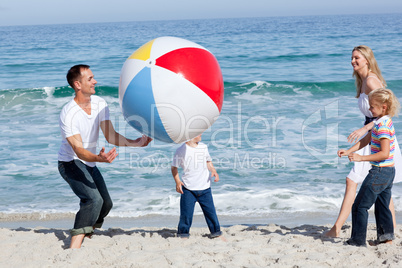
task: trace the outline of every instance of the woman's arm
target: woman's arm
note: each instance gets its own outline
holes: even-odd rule
[[[347,150],[340,150],[338,151],[338,155],[339,157],[346,156],[350,155],[350,154],[355,152],[369,144],[369,143],[371,139],[371,135],[367,135],[359,141],[357,143]]]
[[[370,123],[357,130],[353,131],[348,137],[348,142],[351,143],[355,143],[368,132],[374,127],[374,122],[370,122]]]

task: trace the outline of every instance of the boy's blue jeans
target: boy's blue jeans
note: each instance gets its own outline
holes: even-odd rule
[[[189,232],[192,222],[195,204],[197,202],[199,203],[202,210],[209,229],[212,237],[216,237],[222,234],[213,201],[211,188],[203,190],[197,191],[191,191],[182,186],[183,192],[180,201],[180,219],[178,227],[178,237],[189,237]]]
[[[352,208],[352,232],[351,239],[349,239],[347,243],[359,246],[366,246],[366,239],[368,219],[368,211],[374,203],[375,205],[375,214],[377,230],[377,241],[382,242],[394,239],[394,230],[392,214],[389,207],[391,196],[391,191],[395,174],[395,167],[380,167],[372,166],[371,170],[363,182]]]
[[[112,208],[113,204],[102,176],[97,167],[89,167],[79,160],[75,160],[68,162],[58,161],[58,168],[61,175],[70,186],[73,191],[80,199],[80,208],[76,215],[74,227],[71,231],[71,235],[73,236],[81,234],[89,234],[93,232],[93,227],[99,228],[102,226],[104,219]]]

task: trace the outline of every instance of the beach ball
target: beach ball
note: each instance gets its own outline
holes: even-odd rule
[[[202,46],[191,41],[175,37],[161,37],[150,41],[139,48],[125,61],[121,71],[119,86],[119,100],[123,115],[128,124],[143,134],[158,140],[169,143],[181,143],[189,140],[199,135],[212,126],[219,116],[222,108],[224,92],[223,80],[221,70],[217,60],[213,54]]]

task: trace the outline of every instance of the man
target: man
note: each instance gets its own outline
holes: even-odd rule
[[[99,129],[101,129],[107,141],[112,144],[118,146],[145,147],[153,140],[146,136],[133,140],[128,139],[116,132],[109,118],[109,109],[104,99],[95,95],[95,86],[97,82],[88,65],[75,65],[67,72],[67,80],[69,84],[75,91],[75,97],[63,107],[59,120],[62,138],[62,143],[58,155],[58,166],[60,174],[68,183],[73,191],[80,199],[80,208],[76,215],[74,227],[71,231],[71,239],[70,248],[80,248],[85,236],[91,236],[94,229],[102,226],[103,222],[113,205],[103,178],[96,166],[96,162],[104,162],[111,163],[117,156],[115,147],[106,153],[104,146],[96,155],[96,147],[99,136]]]

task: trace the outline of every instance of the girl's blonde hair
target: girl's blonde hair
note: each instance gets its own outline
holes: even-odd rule
[[[387,106],[387,110],[386,114],[390,116],[391,117],[398,116],[399,111],[400,109],[400,105],[399,101],[392,91],[389,89],[382,88],[371,91],[368,96],[370,100],[375,101],[381,104],[386,104]]]
[[[352,51],[352,54],[355,50],[356,51],[360,52],[363,57],[367,60],[368,64],[368,69],[378,77],[382,83],[384,88],[385,87],[387,86],[385,81],[378,66],[376,59],[375,59],[373,51],[369,47],[364,45],[359,45],[361,46],[354,47]],[[353,72],[353,77],[355,77],[356,81],[355,81],[357,96],[356,94],[356,98],[359,98],[363,81],[362,79],[356,71]]]

